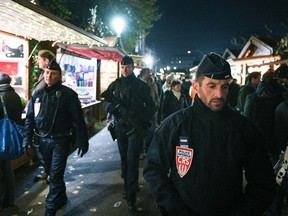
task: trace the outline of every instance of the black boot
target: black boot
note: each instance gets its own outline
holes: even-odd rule
[[[46,209],[45,212],[45,216],[56,216],[56,210],[52,209]]]
[[[142,212],[142,208],[141,207],[137,207],[136,204],[136,202],[127,201],[127,203],[129,211],[134,212]]]

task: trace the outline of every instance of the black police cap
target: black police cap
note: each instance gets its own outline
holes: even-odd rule
[[[50,70],[60,71],[61,73],[61,68],[57,62],[56,63],[56,59],[52,59],[49,63],[46,68]]]
[[[280,67],[275,70],[274,74],[274,78],[284,78],[288,79],[288,66],[286,65],[281,65]]]
[[[134,63],[133,59],[129,56],[125,56],[122,58],[121,65],[128,65],[130,64],[134,65]]]
[[[231,70],[229,63],[217,53],[211,52],[204,56],[198,66],[196,73],[196,77],[203,75],[212,79],[220,80],[225,79],[232,79]]]

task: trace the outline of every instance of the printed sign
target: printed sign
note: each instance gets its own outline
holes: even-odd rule
[[[178,173],[181,178],[185,176],[189,170],[191,166],[193,157],[193,149],[185,147],[176,146],[176,165],[178,172]]]

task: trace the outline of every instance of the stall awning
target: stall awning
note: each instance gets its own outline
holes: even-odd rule
[[[125,52],[118,48],[112,47],[102,47],[94,46],[90,47],[86,45],[73,44],[65,46],[64,44],[57,44],[60,48],[76,53],[89,58],[95,58],[103,60],[108,60],[121,61],[124,55],[125,56],[126,55]]]
[[[54,41],[69,44],[84,44],[88,46],[107,46],[108,42],[92,34],[88,33],[81,29],[65,21],[54,15],[49,13],[26,0],[1,0],[0,5],[0,31],[6,32],[29,39],[34,39],[40,41]]]

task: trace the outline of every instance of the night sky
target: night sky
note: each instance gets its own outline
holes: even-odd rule
[[[150,49],[152,53],[158,60],[158,66],[164,66],[169,64],[171,57],[175,54],[185,54],[189,50],[200,53],[201,52],[206,53],[212,51],[222,54],[226,48],[237,49],[243,49],[244,41],[249,39],[252,34],[262,37],[278,37],[281,35],[288,34],[288,0],[196,0],[158,0],[159,7],[163,14],[161,19],[155,23],[146,39],[146,47]],[[275,33],[271,34],[265,29],[265,25],[270,26]],[[236,38],[239,45],[233,45],[231,40]],[[280,22],[286,22],[287,26],[286,29]]]

